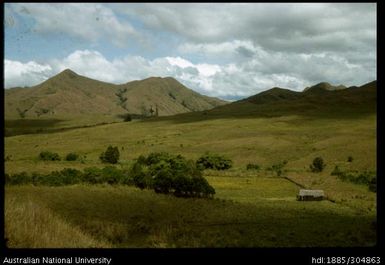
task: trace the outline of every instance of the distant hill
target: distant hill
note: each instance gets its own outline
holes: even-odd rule
[[[32,87],[22,88],[13,88],[5,90],[5,118],[21,118],[52,117],[56,115],[87,114],[106,114],[111,115],[128,113],[142,115],[148,115],[158,113],[159,116],[164,116],[187,112],[206,110],[225,104],[228,102],[215,98],[204,96],[186,87],[173,78],[169,77],[164,78],[154,77],[118,85],[102,82],[79,75],[68,69],[38,85]]]
[[[341,86],[333,86],[327,83],[321,83],[308,88],[301,92],[297,92],[282,88],[273,88],[247,98],[222,106],[217,107],[204,113],[205,117],[234,116],[258,116],[295,115],[328,115],[331,117],[334,115],[343,115],[348,114],[357,115],[376,112],[377,96],[377,82],[373,81],[359,87],[355,86],[349,87]]]
[[[346,89],[347,87],[343,85],[335,86],[332,85],[326,82],[322,82],[310,87],[306,87],[303,91],[303,92],[312,93],[317,92],[332,91]]]

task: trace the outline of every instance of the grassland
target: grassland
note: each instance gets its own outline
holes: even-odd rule
[[[73,246],[154,247],[228,247],[329,246],[369,246],[375,244],[376,194],[369,191],[366,186],[343,182],[330,174],[336,164],[345,169],[363,170],[376,170],[376,114],[357,114],[306,116],[293,115],[266,117],[261,116],[241,117],[205,115],[201,113],[162,118],[141,122],[137,121],[102,125],[90,128],[80,128],[56,133],[21,135],[5,138],[5,156],[10,157],[5,163],[5,173],[28,172],[50,172],[68,167],[80,169],[92,166],[103,167],[98,158],[100,154],[110,144],[118,146],[122,157],[117,167],[128,167],[137,156],[156,151],[163,151],[183,155],[194,160],[206,151],[223,154],[234,160],[234,167],[226,172],[206,171],[205,176],[217,192],[214,200],[176,198],[124,186],[72,186],[62,187],[6,186],[6,231],[12,247],[23,247],[20,234],[27,233],[31,226],[12,226],[19,205],[27,210],[29,201],[38,205],[37,212],[50,211],[54,219],[77,232],[72,232],[80,243]],[[265,168],[287,159],[284,176],[306,187],[323,189],[331,201],[313,202],[299,202],[294,199],[300,187],[283,178],[278,178]],[[45,150],[57,152],[63,157],[71,151],[87,156],[85,162],[44,162],[37,159],[39,152]],[[309,165],[315,156],[322,156],[327,165],[323,173],[310,173]],[[256,163],[262,167],[260,171],[246,171],[247,163]],[[34,247],[35,238],[24,241],[25,247]],[[47,240],[45,246],[50,246],[55,239]],[[352,162],[347,162],[348,155],[354,158]]]
[[[43,213],[35,212],[35,217],[13,223],[12,214],[18,210],[6,204],[6,208],[11,212],[7,214],[6,228],[11,237],[10,246],[19,247],[34,247],[38,241],[49,246],[60,236],[54,232],[58,230],[71,235],[71,239],[76,242],[75,246],[91,247],[102,246],[123,247],[277,247],[346,246],[369,246],[375,244],[375,231],[372,226],[375,215],[360,215],[353,210],[328,201],[300,203],[295,200],[297,189],[293,184],[282,179],[256,178],[237,179],[216,177],[209,179],[218,191],[218,199],[211,200],[199,199],[182,199],[125,186],[75,186],[55,188],[49,187],[7,187],[6,197],[10,200],[22,197],[30,203],[53,210],[58,217],[49,221],[41,217]],[[57,220],[66,220],[66,225],[82,234],[56,226]],[[14,237],[15,232],[27,236],[27,240],[21,241]],[[42,235],[37,236],[40,227],[45,227],[49,230]],[[28,207],[29,211],[34,212],[37,207]],[[46,234],[53,238],[45,239]],[[24,221],[26,226],[18,225]],[[36,221],[38,226],[31,226]]]

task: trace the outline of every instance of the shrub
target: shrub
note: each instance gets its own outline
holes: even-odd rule
[[[256,164],[249,163],[248,165],[247,163],[246,169],[249,170],[259,170],[260,168],[260,166]]]
[[[347,160],[348,162],[352,162],[353,161],[353,157],[351,156],[349,156]]]
[[[30,175],[29,176],[27,172],[20,172],[22,173],[17,173],[10,176],[9,174],[7,178],[6,176],[6,184],[15,185],[19,185],[28,184],[32,182],[32,179]]]
[[[287,163],[287,161],[285,160],[281,162],[276,164],[274,164],[270,167],[266,169],[269,171],[274,171],[278,177],[283,173],[283,169],[284,167]]]
[[[72,185],[81,182],[82,172],[78,170],[70,168],[65,168],[58,173],[60,173],[61,181],[63,184],[64,185]]]
[[[108,163],[115,164],[118,162],[120,155],[118,148],[119,147],[113,147],[110,145],[106,150],[106,151],[101,153],[100,157],[99,157],[102,162],[104,163]]]
[[[232,161],[229,159],[223,156],[215,154],[206,154],[202,156],[196,161],[197,168],[202,169],[209,169],[224,170],[228,169],[232,167]]]
[[[60,156],[56,153],[55,153],[48,151],[42,151],[39,155],[39,159],[45,161],[59,161],[61,160]]]
[[[87,183],[94,184],[103,183],[103,177],[102,170],[96,167],[88,167],[90,168],[85,168],[82,175],[82,181]]]
[[[149,188],[151,185],[151,177],[150,179],[148,178],[143,166],[139,162],[135,162],[137,163],[134,163],[131,169],[130,174],[132,178],[134,185],[140,188],[140,189]]]
[[[130,114],[126,114],[128,115],[125,115],[124,120],[126,122],[132,121],[132,118]]]
[[[122,170],[120,170],[113,166],[106,166],[108,167],[104,167],[101,171],[102,171],[102,181],[103,183],[114,184],[123,183],[125,178],[125,177]]]
[[[314,172],[322,172],[326,165],[321,157],[315,157],[311,165],[310,166],[311,171]]]
[[[78,154],[74,153],[68,153],[66,156],[65,160],[68,161],[74,161],[78,160],[79,156]]]

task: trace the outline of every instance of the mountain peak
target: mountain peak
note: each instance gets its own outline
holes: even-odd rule
[[[346,86],[342,85],[336,86],[334,86],[327,82],[321,82],[315,85],[310,87],[306,87],[303,91],[304,92],[317,92],[332,91],[346,89]]]
[[[68,68],[64,70],[57,75],[63,75],[67,76],[72,77],[78,76],[79,75],[70,69]]]

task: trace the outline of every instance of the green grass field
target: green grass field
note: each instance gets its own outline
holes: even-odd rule
[[[63,247],[73,246],[78,247],[231,247],[277,247],[346,246],[370,246],[375,244],[375,231],[371,225],[375,218],[374,213],[362,215],[349,208],[328,201],[316,202],[299,202],[295,200],[297,189],[293,184],[283,179],[251,178],[246,182],[231,178],[212,177],[208,179],[218,190],[217,199],[182,199],[130,187],[108,186],[32,187],[28,186],[6,187],[6,229],[10,247],[42,247],[57,246],[59,241]],[[23,201],[33,218],[19,215],[15,222],[13,217],[17,216],[18,207],[10,207],[18,201]],[[44,226],[45,234],[37,232]],[[66,234],[63,241],[62,234]]]
[[[376,195],[365,186],[341,181],[330,174],[336,164],[344,169],[365,170],[376,170],[376,114],[356,115],[338,117],[325,115],[316,117],[295,115],[271,117],[228,117],[223,116],[204,118],[190,114],[145,121],[125,122],[44,134],[19,135],[5,138],[5,169],[8,174],[20,172],[49,172],[66,168],[104,167],[98,156],[109,144],[118,146],[122,157],[117,167],[128,167],[137,156],[157,151],[180,154],[190,159],[196,159],[207,151],[226,155],[234,161],[234,167],[227,171],[205,171],[205,176],[216,191],[215,199],[183,199],[125,186],[89,186],[83,185],[59,187],[27,186],[6,186],[6,233],[11,247],[178,247],[223,247],[370,246],[376,243]],[[330,200],[318,202],[296,202],[299,186],[283,178],[279,178],[265,168],[283,161],[287,161],[283,175],[307,188],[323,189]],[[71,151],[87,156],[84,162],[44,162],[37,159],[39,153],[46,150],[57,152],[63,157]],[[309,166],[315,156],[322,156],[327,165],[322,173],[310,173]],[[255,163],[261,166],[260,171],[246,170],[247,163]],[[74,235],[63,240],[62,246],[56,242],[62,233]],[[41,236],[39,231],[40,224],[52,232]],[[347,162],[348,155],[354,158],[352,162]]]

